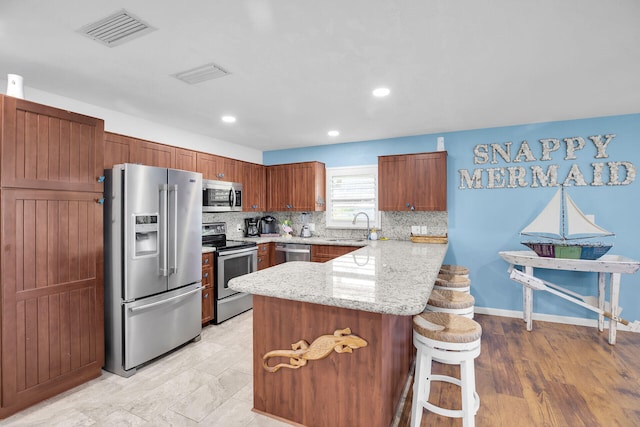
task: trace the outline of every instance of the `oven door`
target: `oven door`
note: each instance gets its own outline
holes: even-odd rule
[[[257,247],[251,247],[234,250],[222,251],[216,252],[216,279],[215,283],[217,296],[216,299],[221,300],[238,293],[228,287],[228,281],[236,277],[257,271]]]

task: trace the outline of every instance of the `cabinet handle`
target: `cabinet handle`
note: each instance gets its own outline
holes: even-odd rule
[[[204,264],[208,264],[209,262],[209,258],[207,258],[204,260]]]
[[[99,176],[97,180],[98,183],[103,183],[105,180],[105,176]]]
[[[218,173],[217,176],[219,178],[224,178],[225,174],[223,173]]]
[[[415,207],[409,203],[406,203],[406,207],[407,207],[411,210],[409,211],[414,211],[415,209]]]
[[[258,262],[262,262],[262,258],[258,258],[257,262],[258,260]]]
[[[208,272],[203,274],[203,278],[207,278],[209,276]]]
[[[96,200],[96,203],[101,205],[104,204],[105,200],[104,198],[100,198]]]
[[[207,293],[206,292],[203,296],[204,299],[208,299],[209,294]]]

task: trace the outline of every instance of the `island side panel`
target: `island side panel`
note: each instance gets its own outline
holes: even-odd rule
[[[254,295],[254,410],[305,425],[317,427],[342,425],[376,427],[390,425],[404,385],[408,376],[413,353],[411,341],[411,316],[394,316]],[[331,335],[337,329],[341,329],[351,327],[351,332],[367,341],[368,345],[354,350],[350,353],[337,353],[333,351],[325,359],[308,361],[307,365],[296,369],[283,368],[272,373],[263,369],[263,355],[269,351],[291,349],[291,344],[303,339],[310,344],[321,335]],[[289,363],[288,358],[270,359],[270,365],[280,362]]]

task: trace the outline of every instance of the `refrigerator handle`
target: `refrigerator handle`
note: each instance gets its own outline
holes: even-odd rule
[[[168,242],[168,229],[167,225],[168,205],[168,185],[163,183],[160,187],[160,203],[161,217],[163,218],[163,222],[160,227],[160,231],[163,236],[162,241],[162,250],[160,255],[159,272],[162,276],[168,276],[167,264]]]
[[[173,258],[170,258],[169,274],[175,274],[178,272],[177,265],[178,251],[177,247],[178,235],[178,185],[176,184],[169,187],[169,194],[173,193],[173,210],[172,217],[173,225],[173,237],[170,242]]]

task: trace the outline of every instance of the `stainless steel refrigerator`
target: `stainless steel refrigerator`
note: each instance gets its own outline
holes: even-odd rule
[[[201,289],[202,175],[198,173],[132,164],[123,164],[105,172],[105,369],[125,377],[133,375],[137,367],[193,339],[199,339],[201,331]]]

